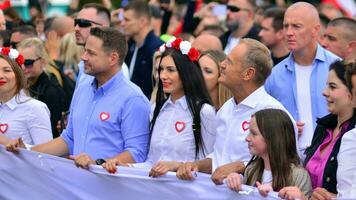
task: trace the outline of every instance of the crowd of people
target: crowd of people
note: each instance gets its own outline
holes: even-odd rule
[[[110,173],[117,173],[117,166],[150,169],[148,176],[157,177],[175,171],[178,179],[194,181],[194,172],[208,173],[215,184],[226,184],[231,190],[240,191],[243,183],[257,187],[261,195],[265,196],[271,191],[277,191],[282,199],[299,199],[330,200],[336,197],[356,198],[353,188],[356,180],[356,163],[352,156],[356,153],[356,113],[356,21],[346,11],[329,4],[314,5],[307,2],[290,3],[248,0],[229,0],[223,4],[190,0],[182,5],[174,1],[134,0],[122,2],[122,8],[110,11],[111,3],[104,0],[99,3],[82,4],[78,0],[71,4],[71,15],[47,17],[43,14],[39,5],[30,8],[35,9],[29,22],[24,22],[11,6],[0,12],[0,119],[0,143],[9,151],[16,152],[21,148],[63,157],[73,160],[76,166],[86,169],[91,165],[100,165]]]

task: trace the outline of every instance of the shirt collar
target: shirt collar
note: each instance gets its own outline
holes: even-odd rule
[[[170,105],[177,105],[181,107],[185,110],[188,109],[187,100],[186,102],[186,98],[187,97],[183,96],[175,101],[175,102],[174,104],[171,98],[171,96],[169,96],[169,97],[162,107],[161,109],[162,109],[167,106]]]
[[[20,103],[18,102],[22,102],[27,100],[31,97],[27,97],[24,92],[22,89],[19,94],[14,96],[14,97],[5,103],[1,105],[6,105],[9,109],[14,110],[17,106]]]
[[[247,97],[241,102],[237,104],[236,103],[234,99],[233,99],[235,106],[243,105],[251,108],[255,108],[257,106],[258,102],[259,102],[264,98],[260,98],[263,97],[267,94],[264,88],[264,86],[261,86]]]
[[[116,73],[113,77],[101,86],[102,87],[97,88],[97,81],[96,77],[92,82],[91,85],[94,93],[100,91],[105,95],[112,87],[119,85],[119,83],[123,78],[124,75],[123,74],[122,69]]]
[[[318,44],[317,45],[316,57],[315,55],[312,66],[314,64],[316,60],[321,62],[325,62],[326,61],[326,57],[324,53],[325,49]],[[294,71],[295,68],[294,63],[293,53],[290,53],[288,57],[289,61],[288,65],[284,66],[291,71]]]

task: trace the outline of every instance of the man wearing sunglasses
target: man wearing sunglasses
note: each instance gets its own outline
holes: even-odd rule
[[[35,28],[33,26],[27,25],[21,25],[23,26],[19,26],[13,29],[12,32],[10,40],[11,47],[15,49],[17,48],[18,43],[19,43],[24,40],[28,38],[30,38],[37,37],[37,33]]]
[[[254,17],[256,6],[256,0],[229,0],[227,7],[227,16],[225,24],[228,28],[228,32],[227,32],[220,37],[220,39],[223,45],[224,51],[227,55],[238,43],[241,38],[250,38],[254,39],[259,40],[258,34],[260,29],[254,24]]]

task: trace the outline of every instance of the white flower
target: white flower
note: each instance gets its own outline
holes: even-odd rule
[[[165,44],[164,44],[162,45],[161,45],[159,49],[160,53],[164,53],[166,49]]]
[[[187,55],[191,47],[191,43],[187,41],[182,41],[179,46],[180,50],[182,54]]]
[[[19,52],[18,51],[14,49],[10,49],[9,56],[11,59],[15,59],[19,56]]]
[[[176,39],[177,38],[173,36],[166,42],[166,46],[169,48],[173,47],[172,46],[172,41],[173,43]]]

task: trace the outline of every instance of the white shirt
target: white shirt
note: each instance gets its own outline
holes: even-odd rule
[[[231,36],[228,39],[228,41],[224,50],[224,52],[226,55],[230,53],[234,47],[238,45],[239,43],[240,38],[235,38]]]
[[[253,114],[260,110],[270,108],[274,108],[283,110],[291,116],[281,103],[265,92],[263,85],[247,97],[240,103],[236,104],[234,98],[229,99],[220,109],[217,114],[217,121],[216,128],[217,126],[216,141],[214,147],[214,152],[207,157],[212,158],[212,166],[213,172],[218,167],[232,162],[239,161],[247,162],[250,160],[251,156],[248,149],[248,145],[245,139],[249,132],[249,122]],[[294,124],[295,123],[293,119],[291,118]]]
[[[310,146],[314,132],[312,113],[311,97],[310,86],[310,79],[313,68],[310,64],[310,66],[302,66],[295,63],[296,77],[297,98],[297,102],[298,110],[300,118],[300,121],[304,122],[305,124],[303,127],[303,131],[298,141],[300,146],[301,150],[304,151],[306,147]]]
[[[21,91],[20,94],[15,96],[10,100],[4,104],[0,104],[0,133],[4,136],[13,139],[21,137],[26,144],[35,145],[47,142],[53,139],[51,128],[50,117],[50,113],[46,105],[39,101],[32,98],[28,97]]]
[[[356,198],[356,161],[355,157],[356,153],[356,128],[354,128],[343,135],[339,151],[337,158],[338,159],[337,178],[337,189],[339,198]]]
[[[170,98],[165,103],[162,107],[159,114],[156,119],[152,134],[148,156],[146,162],[133,165],[136,167],[143,168],[150,168],[159,161],[170,161],[187,162],[196,160],[195,153],[195,141],[192,128],[193,118],[190,112],[185,96],[183,96],[173,103]],[[212,152],[215,141],[215,118],[216,116],[214,107],[208,104],[204,104],[201,109],[200,113],[201,121],[201,136],[206,149],[204,151],[206,156],[207,155]],[[202,159],[205,157],[200,150],[197,159]]]

